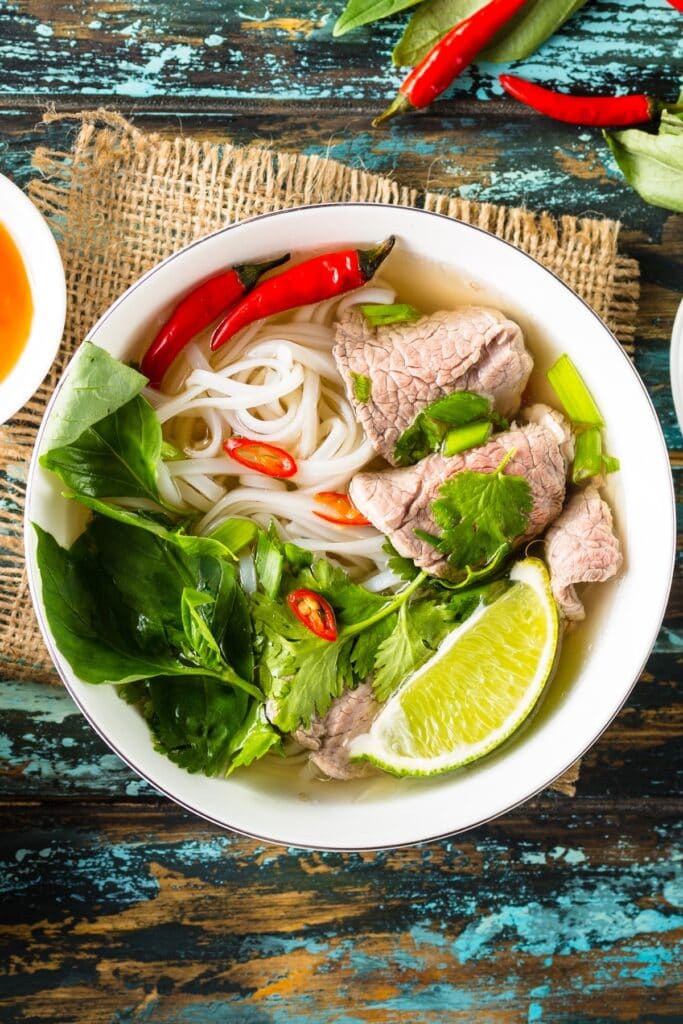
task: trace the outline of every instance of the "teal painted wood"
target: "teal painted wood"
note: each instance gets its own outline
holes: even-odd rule
[[[17,840],[5,842],[1,853],[4,923],[20,922],[9,956],[10,973],[3,986],[4,1006],[22,1010],[13,1020],[179,1024],[227,1021],[249,1024],[399,1022],[512,1021],[547,1022],[676,1021],[683,931],[683,892],[676,866],[683,851],[681,823],[666,813],[644,838],[639,815],[596,813],[579,818],[580,835],[569,835],[552,810],[531,817],[518,813],[463,838],[417,849],[371,855],[309,854],[293,849],[270,848],[224,833],[166,808],[133,815],[129,807],[83,806],[39,813],[16,811]]]
[[[0,7],[0,60],[3,70],[0,92],[27,95],[39,92],[52,97],[78,92],[83,95],[146,98],[164,95],[296,102],[334,100],[335,106],[381,102],[393,95],[404,74],[390,65],[390,54],[408,17],[403,15],[333,41],[330,32],[343,0],[278,0],[268,5],[259,0],[208,0],[200,5],[162,0],[152,8],[140,0],[109,8],[89,6],[86,16],[80,5],[54,5],[15,0]],[[593,0],[523,66],[526,74],[539,80],[593,89],[645,86],[675,96],[683,49],[680,16],[663,0]],[[462,76],[454,91],[457,96],[484,98],[503,94],[496,79],[500,66],[482,65]]]

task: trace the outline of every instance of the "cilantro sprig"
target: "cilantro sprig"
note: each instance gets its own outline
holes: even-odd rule
[[[510,449],[493,473],[483,473],[467,470],[457,474],[442,485],[439,498],[432,503],[432,514],[441,532],[437,537],[422,530],[415,530],[417,536],[434,546],[446,556],[452,569],[463,576],[462,583],[469,586],[501,567],[515,540],[524,534],[533,504],[530,483],[522,476],[504,473],[505,467],[514,456],[516,449]]]

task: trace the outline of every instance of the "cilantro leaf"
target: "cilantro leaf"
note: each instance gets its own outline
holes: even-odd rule
[[[404,679],[422,665],[433,653],[452,627],[452,615],[448,607],[432,601],[422,601],[412,605],[404,604],[399,611],[395,627],[377,651],[373,688],[377,701],[384,702]]]
[[[463,471],[444,483],[440,489],[441,496],[432,505],[432,513],[437,524],[441,529],[441,536],[437,540],[420,530],[420,536],[436,546],[446,555],[451,566],[462,571],[481,568],[500,558],[501,548],[509,545],[525,531],[533,502],[529,482],[522,476],[504,474],[503,469],[513,454],[513,449],[493,473]]]
[[[389,555],[388,562],[388,567],[397,575],[401,578],[409,581],[414,579],[420,573],[412,560],[399,554],[389,539],[387,537],[382,546],[382,550]]]

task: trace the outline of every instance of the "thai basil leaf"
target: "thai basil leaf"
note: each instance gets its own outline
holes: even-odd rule
[[[74,358],[63,386],[58,394],[50,416],[45,442],[47,450],[66,446],[77,440],[85,430],[123,406],[138,394],[147,382],[147,378],[112,357],[101,348],[89,342],[84,342]]]
[[[138,395],[108,415],[87,427],[74,441],[67,445],[49,449],[40,458],[41,465],[54,472],[75,492],[96,498],[109,497],[143,498],[160,504],[161,500],[157,485],[157,466],[161,452],[162,437],[160,424],[150,404]]]
[[[155,748],[181,767],[191,772],[201,772],[210,776],[229,773],[234,766],[232,751],[235,741],[243,729],[249,700],[246,694],[209,677],[163,677],[122,687],[120,693],[130,703],[136,705],[148,724],[154,738]]]
[[[347,6],[335,24],[333,30],[333,36],[338,37],[356,28],[390,16],[422,2],[422,0],[348,0]]]
[[[75,672],[85,682],[123,682],[161,675],[211,674],[259,697],[259,691],[232,666],[244,664],[242,649],[233,656],[222,648],[219,660],[205,645],[197,649],[183,624],[183,595],[187,588],[204,594],[211,603],[207,623],[216,644],[222,642],[234,604],[238,586],[234,569],[225,561],[206,555],[194,555],[151,533],[96,516],[69,551],[60,547],[50,535],[36,526],[38,537],[38,564],[41,575],[46,615],[58,647]],[[241,639],[242,645],[251,642],[249,637]]]
[[[683,131],[679,134],[674,127],[676,120],[683,126],[683,115],[669,114],[658,134],[636,129],[603,133],[619,167],[627,180],[647,203],[677,212],[683,212]]]
[[[528,0],[527,4],[496,36],[489,47],[482,51],[478,59],[501,63],[522,59],[530,55],[588,0]],[[393,63],[398,66],[413,66],[420,62],[433,46],[454,26],[484,6],[488,0],[427,0],[412,17],[393,54]]]

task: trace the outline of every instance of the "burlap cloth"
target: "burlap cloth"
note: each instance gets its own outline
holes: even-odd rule
[[[177,248],[221,226],[263,213],[304,204],[348,200],[410,205],[445,214],[493,232],[534,256],[568,283],[607,322],[628,351],[632,348],[638,297],[638,266],[617,252],[618,222],[564,216],[557,222],[548,215],[463,200],[457,197],[405,188],[394,181],[323,158],[179,138],[168,140],[140,131],[118,115],[103,110],[77,114],[77,132],[71,153],[38,147],[33,162],[39,174],[28,186],[31,197],[48,221],[59,243],[66,273],[68,309],[64,338],[58,357],[40,390],[14,420],[0,429],[0,521],[2,573],[0,588],[0,667],[5,677],[55,682],[59,680],[46,651],[32,609],[24,565],[22,529],[26,473],[36,433],[48,399],[70,356],[102,312],[139,276]],[[557,789],[573,794],[578,765],[554,785]],[[46,121],[59,119],[59,115],[49,114]]]

